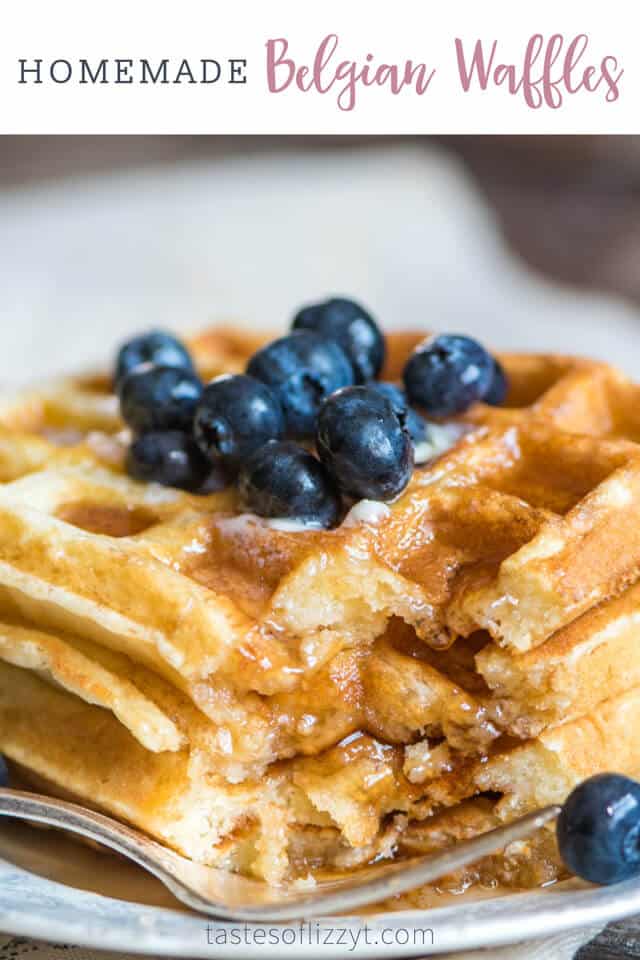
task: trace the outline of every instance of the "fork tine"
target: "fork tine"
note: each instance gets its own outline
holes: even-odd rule
[[[343,911],[382,900],[431,882],[455,870],[472,863],[506,846],[512,842],[529,836],[559,815],[562,808],[558,805],[550,805],[520,818],[502,827],[496,828],[470,840],[459,842],[440,853],[423,856],[417,860],[393,863],[376,869],[380,875],[356,877],[351,878],[351,882],[345,881],[339,893],[340,902],[330,908]],[[323,884],[310,899],[317,908],[322,900],[333,900],[338,891]],[[320,909],[323,914],[329,906],[326,901]]]
[[[43,823],[89,837],[124,854],[154,875],[182,902],[200,912],[223,919],[260,922],[284,921],[348,911],[389,898],[434,880],[533,833],[560,814],[561,806],[548,806],[470,840],[458,843],[442,852],[412,860],[373,865],[359,874],[353,874],[303,890],[294,885],[287,887],[271,887],[262,882],[188,860],[128,826],[96,812],[69,802],[0,786],[0,816],[11,816]]]
[[[411,861],[400,861],[372,866],[361,873],[322,883],[304,892],[290,888],[280,888],[279,899],[244,911],[245,916],[251,912],[251,919],[288,920],[346,912],[387,899],[433,881],[500,849],[512,842],[529,836],[559,815],[562,808],[558,805],[550,805],[520,818],[502,827],[496,828],[470,840],[460,842],[438,854],[427,855]]]

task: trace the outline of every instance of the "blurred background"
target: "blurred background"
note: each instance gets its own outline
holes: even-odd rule
[[[190,332],[218,321],[281,329],[301,303],[334,293],[362,298],[385,326],[468,331],[495,347],[588,353],[607,358],[640,375],[640,137],[433,138],[217,137],[3,137],[0,144],[0,318],[2,325],[0,380],[9,383],[105,362],[115,343],[129,332],[159,325]]]

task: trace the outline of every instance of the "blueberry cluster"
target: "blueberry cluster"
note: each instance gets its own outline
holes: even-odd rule
[[[127,456],[127,469],[134,478],[204,494],[236,481],[243,507],[263,517],[290,518],[328,528],[339,522],[344,498],[392,501],[407,486],[413,469],[415,446],[429,440],[429,425],[415,407],[436,418],[461,413],[475,402],[502,403],[507,389],[506,376],[495,359],[477,342],[464,336],[445,335],[423,342],[410,357],[404,371],[404,391],[398,385],[377,380],[385,360],[385,338],[367,310],[350,299],[335,298],[302,308],[293,319],[291,333],[266,345],[251,357],[245,374],[223,375],[203,386],[185,346],[168,333],[154,332],[124,343],[117,357],[115,380],[122,417],[135,434]]]

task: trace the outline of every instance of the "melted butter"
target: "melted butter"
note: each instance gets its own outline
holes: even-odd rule
[[[264,518],[252,513],[247,512],[219,520],[217,525],[226,534],[251,536],[254,532],[256,526],[287,533],[300,533],[324,530],[321,524],[311,521],[293,518]]]
[[[323,529],[322,525],[317,522],[293,518],[256,518],[261,520],[268,527],[282,532],[297,533]]]
[[[415,445],[414,452],[414,461],[416,465],[422,465],[439,456],[452,448],[466,431],[466,427],[457,423],[443,424],[427,423],[427,435],[428,439]]]
[[[343,527],[352,527],[361,524],[377,524],[391,515],[390,507],[384,502],[367,499],[364,499],[357,502],[348,512],[342,524]]]

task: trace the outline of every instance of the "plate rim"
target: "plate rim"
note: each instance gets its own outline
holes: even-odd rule
[[[161,956],[183,955],[195,958],[217,958],[238,957],[238,945],[219,947],[207,942],[207,927],[217,929],[295,927],[300,924],[234,924],[167,907],[145,905],[79,889],[39,876],[0,858],[0,930],[7,935],[71,944],[83,948]],[[426,911],[412,910],[313,920],[314,929],[357,928],[433,929],[434,942],[418,948],[422,955],[512,944],[615,921],[640,911],[640,878],[610,887],[596,887],[584,884],[548,891],[540,890],[432,908]],[[355,957],[407,957],[416,955],[416,943],[359,945],[350,952]],[[297,950],[287,947],[287,956],[294,958],[322,957],[332,960],[344,957],[344,945],[300,944]],[[282,956],[282,945],[253,944],[242,952],[243,960],[265,955]],[[44,900],[48,904],[44,913],[36,912]]]

